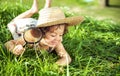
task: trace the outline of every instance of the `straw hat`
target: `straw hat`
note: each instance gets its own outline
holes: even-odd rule
[[[73,17],[68,17],[66,18],[64,13],[60,8],[56,7],[52,7],[50,8],[45,8],[40,11],[39,12],[39,16],[37,24],[37,27],[43,27],[50,26],[58,24],[67,23],[69,25],[76,25],[82,22],[83,21],[83,17],[79,16],[75,17],[77,16]]]

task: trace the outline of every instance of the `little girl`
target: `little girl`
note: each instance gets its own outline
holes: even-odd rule
[[[5,43],[6,48],[11,52],[16,55],[21,55],[25,50],[23,46],[24,46],[25,42],[23,35],[24,30],[28,29],[30,27],[35,27],[41,29],[42,33],[42,37],[40,41],[38,43],[37,48],[41,50],[54,51],[52,50],[56,51],[56,52],[60,58],[60,59],[56,61],[56,64],[64,66],[65,65],[69,64],[71,62],[71,58],[70,56],[65,49],[62,43],[62,38],[64,34],[67,27],[67,26],[74,25],[78,24],[83,21],[83,18],[79,16],[75,17],[72,17],[66,18],[63,12],[60,8],[56,7],[50,7],[51,0],[46,0],[46,1],[45,5],[43,9],[39,11],[39,16],[38,20],[36,20],[32,18],[30,18],[34,13],[38,13],[38,9],[37,0],[34,0],[33,3],[32,8],[23,13],[19,15],[15,18],[8,24],[8,28],[9,28],[11,33],[12,33],[14,40],[11,40]],[[34,41],[35,37],[36,39],[38,34],[39,36],[40,32],[35,29],[33,29],[29,31],[25,36],[28,42],[29,41]]]

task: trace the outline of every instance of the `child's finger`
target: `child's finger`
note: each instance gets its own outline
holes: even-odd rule
[[[17,55],[19,55],[25,50],[22,45],[18,45],[13,49],[13,53]]]

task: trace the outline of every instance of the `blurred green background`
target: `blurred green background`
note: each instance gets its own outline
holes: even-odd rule
[[[120,0],[109,0],[109,4],[111,5],[115,5],[119,7],[104,7],[103,4],[104,6],[103,2],[106,0],[52,0],[52,6],[64,7],[70,11],[74,12],[74,13],[82,15],[89,16],[99,19],[110,19],[115,21],[120,22],[120,13],[119,15],[120,9]],[[9,3],[11,4],[11,2],[13,6],[15,6],[20,3],[21,5],[27,7],[29,9],[32,4],[32,1],[34,0],[0,0],[0,5]],[[41,8],[43,8],[45,1],[46,0],[38,0],[39,6]]]

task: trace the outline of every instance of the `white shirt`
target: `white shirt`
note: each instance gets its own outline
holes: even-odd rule
[[[12,34],[13,38],[16,39],[20,38],[25,30],[31,27],[36,27],[37,23],[37,20],[32,18],[23,18],[25,19],[20,19],[14,20],[14,21],[9,23],[8,26],[8,28]],[[20,34],[21,34],[21,35],[20,36]]]

